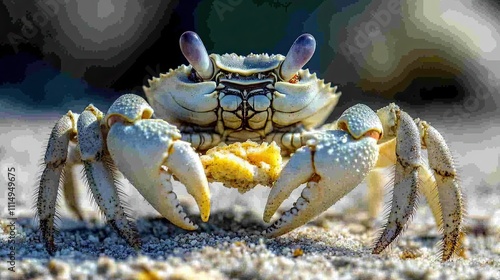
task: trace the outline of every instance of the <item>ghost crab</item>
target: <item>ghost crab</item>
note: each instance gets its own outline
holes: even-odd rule
[[[141,244],[134,224],[126,214],[118,187],[117,175],[120,171],[155,209],[172,223],[186,230],[193,230],[198,227],[187,217],[174,192],[171,184],[172,176],[184,184],[199,206],[202,221],[208,221],[210,210],[210,197],[207,179],[197,151],[202,153],[222,142],[231,143],[249,140],[270,143],[274,141],[290,159],[273,185],[264,212],[264,221],[269,222],[283,201],[301,184],[307,183],[296,203],[264,232],[269,238],[282,235],[304,224],[319,215],[361,183],[366,178],[372,194],[380,193],[383,186],[378,177],[380,168],[395,166],[392,207],[384,229],[373,249],[373,253],[381,253],[400,234],[414,210],[418,192],[423,192],[429,202],[438,226],[443,230],[442,261],[447,260],[458,251],[462,234],[463,204],[456,172],[449,149],[440,133],[424,121],[412,118],[393,103],[375,112],[360,103],[346,110],[336,122],[319,127],[331,113],[340,96],[336,89],[302,68],[312,56],[316,46],[314,38],[308,34],[301,35],[293,44],[286,57],[281,55],[253,54],[246,56],[208,54],[199,37],[193,32],[185,32],[180,39],[180,47],[190,66],[184,65],[152,79],[144,90],[149,104],[139,96],[127,94],[117,99],[105,114],[90,104],[81,114],[69,112],[56,123],[50,136],[44,160],[45,165],[38,190],[37,212],[47,250],[51,253],[55,252],[54,235],[55,206],[60,181],[70,207],[79,212],[74,200],[70,173],[74,164],[83,164],[85,178],[99,207],[115,230],[133,247],[140,248]],[[428,150],[428,166],[422,159],[422,147]]]

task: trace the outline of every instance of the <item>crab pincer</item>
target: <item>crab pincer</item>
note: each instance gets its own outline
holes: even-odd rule
[[[382,133],[382,125],[373,111],[364,105],[350,107],[339,119],[338,126],[346,130],[331,130],[309,134],[306,146],[298,149],[285,166],[270,192],[264,212],[264,221],[269,222],[273,215],[281,204],[293,191],[303,183],[308,183],[291,209],[287,211],[264,232],[269,236],[274,237],[279,236],[305,224],[323,212],[361,183],[368,173],[377,162],[378,152],[377,140]],[[365,122],[356,121],[360,114],[366,116],[369,121]]]
[[[152,108],[140,97],[133,95],[124,95],[110,107],[104,123],[110,127],[107,137],[107,146],[113,160],[118,168],[153,207],[163,216],[178,227],[188,230],[194,230],[198,227],[188,218],[174,192],[171,181],[173,175],[185,186],[189,194],[193,196],[199,208],[202,221],[208,221],[210,212],[210,194],[204,170],[198,155],[193,149],[190,144],[181,140],[181,135],[177,128],[160,119],[151,119],[153,112]]]

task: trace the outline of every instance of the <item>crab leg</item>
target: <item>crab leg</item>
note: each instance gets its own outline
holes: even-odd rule
[[[448,235],[444,235],[442,252],[443,252],[442,257],[443,261],[448,260],[452,255],[453,250],[456,255],[463,258],[467,258],[467,250],[465,246],[465,233],[461,228],[463,221],[463,217],[465,213],[464,206],[464,201],[459,188],[458,180],[455,177],[455,185],[451,190],[449,189],[451,196],[453,196],[452,200],[458,202],[456,203],[446,204],[442,207],[441,197],[436,180],[437,175],[433,175],[434,172],[430,170],[426,166],[425,170],[420,177],[422,184],[421,191],[426,198],[438,228],[442,230],[444,234],[448,231]],[[451,219],[450,224],[451,226],[447,230],[443,228],[443,217],[442,208],[446,208],[447,206],[451,212],[455,209],[456,219]],[[456,228],[460,228],[457,240],[454,232],[453,232]],[[446,187],[440,191],[444,191]],[[457,243],[454,245],[455,239]],[[453,215],[446,218],[453,217]],[[455,249],[451,250],[453,246]]]
[[[379,156],[376,166],[367,177],[368,191],[368,206],[370,218],[375,219],[380,212],[383,199],[384,186],[390,182],[391,182],[391,178],[386,175],[383,168],[394,167],[396,162],[396,138],[393,139],[380,145],[379,146]],[[424,195],[430,207],[436,222],[441,223],[441,211],[438,200],[437,194],[437,190],[435,190],[435,180],[431,172],[427,166],[422,165],[419,171],[420,190]]]
[[[401,111],[396,111],[398,121],[396,127],[398,137],[396,140],[396,162],[394,184],[392,205],[388,220],[380,237],[374,246],[373,253],[377,254],[381,252],[400,234],[408,220],[414,212],[418,195],[419,183],[419,171],[421,168],[421,151],[419,131],[417,127],[409,115]]]
[[[119,234],[123,238],[134,248],[139,249],[141,245],[136,226],[130,219],[122,206],[121,200],[117,189],[118,181],[115,174],[116,170],[112,160],[104,151],[104,143],[100,128],[100,121],[102,118],[102,113],[90,104],[82,114],[81,114],[77,124],[78,129],[79,145],[80,152],[84,167],[85,177],[94,198],[100,209],[104,214],[111,225]]]
[[[380,150],[376,168],[371,171],[367,178],[369,203],[369,212],[370,218],[375,219],[378,215],[381,208],[382,196],[385,184],[389,183],[391,179],[384,176],[382,169],[394,166],[396,162],[396,155],[395,150],[397,140],[395,138],[378,146]],[[420,191],[424,195],[439,228],[442,223],[441,210],[438,199],[435,179],[432,173],[427,166],[422,165],[419,171]]]
[[[395,166],[396,160],[396,138],[393,139],[378,146],[380,150],[376,168],[371,171],[367,178],[369,203],[369,214],[372,219],[376,218],[380,212],[383,192],[385,184],[389,183],[391,179],[384,176],[382,169]],[[419,171],[420,191],[425,197],[430,207],[437,224],[441,225],[442,218],[441,217],[441,207],[440,207],[435,186],[436,182],[432,173],[427,166],[422,165]]]
[[[344,122],[344,126],[347,131],[336,130],[326,131],[322,133],[318,132],[315,138],[308,141],[307,145],[299,149],[290,159],[272,189],[269,195],[264,214],[264,221],[268,222],[281,204],[291,193],[295,189],[303,183],[307,184],[294,206],[265,231],[268,236],[275,237],[288,232],[304,224],[323,212],[361,183],[369,171],[374,167],[377,160],[378,152],[377,140],[381,132],[381,124],[373,111],[364,105],[358,105],[350,108],[343,114],[339,120]],[[352,121],[361,116],[367,117],[370,121],[365,123]]]
[[[385,174],[383,170],[379,168],[375,168],[367,175],[366,180],[368,186],[367,193],[368,214],[371,221],[374,221],[378,216],[381,211],[383,202],[384,192],[384,186],[388,181]]]
[[[443,249],[442,260],[444,261],[450,258],[460,245],[461,228],[464,210],[463,201],[459,184],[457,179],[457,175],[451,154],[441,134],[434,128],[422,120],[419,124],[423,137],[423,142],[428,151],[429,164],[433,172],[436,183],[441,211],[441,216],[442,220],[438,222],[438,226],[443,229],[444,238],[443,239]]]
[[[409,116],[403,112],[393,103],[377,112],[384,126],[384,131],[388,132],[382,140],[393,139],[381,145],[379,160],[376,166],[383,168],[391,165],[396,161],[396,179],[402,174],[398,171],[398,165],[405,162],[401,159],[402,152],[398,146],[400,142],[413,143],[410,147],[406,147],[402,151],[415,151],[417,145],[427,149],[430,170],[426,165],[422,165],[420,160],[415,162],[418,169],[417,188],[424,194],[439,228],[443,228],[444,239],[442,260],[446,261],[455,253],[465,256],[462,245],[464,236],[461,227],[463,217],[463,202],[451,154],[442,136],[431,126],[427,123],[418,119],[414,120],[415,127],[411,124]],[[390,239],[382,240],[391,236],[388,226],[390,227],[392,211],[391,212],[388,223],[380,239],[374,249],[375,253],[382,251],[388,244]],[[411,133],[402,131],[401,126],[411,127]],[[396,142],[396,153],[391,152],[392,142]],[[369,187],[373,188],[377,182],[369,182]],[[409,200],[413,200],[413,189]],[[415,128],[419,132],[416,137]],[[394,209],[394,201],[392,210]]]
[[[174,192],[170,180],[172,174],[185,186],[189,194],[193,196],[199,208],[202,221],[208,221],[210,210],[210,197],[208,184],[201,161],[189,143],[182,141],[179,131],[173,126],[162,120],[148,118],[152,116],[152,110],[146,102],[138,96],[128,94],[121,97],[110,107],[105,122],[110,127],[107,138],[108,149],[117,167],[155,209],[172,223],[186,230],[194,230],[198,227],[188,218]]]
[[[68,152],[67,160],[63,170],[64,178],[63,187],[63,191],[64,199],[67,205],[68,209],[72,212],[77,216],[79,220],[85,220],[81,209],[78,203],[79,199],[77,189],[77,185],[75,181],[75,177],[74,166],[82,163],[79,152],[76,148],[76,145],[69,145]]]
[[[379,213],[381,212],[385,188],[384,188],[387,184],[391,182],[391,177],[387,175],[384,169],[391,166],[394,166],[396,159],[395,154],[396,140],[395,138],[390,141],[383,143],[379,145],[379,154],[377,162],[375,168],[367,175],[366,180],[368,187],[367,201],[368,205],[368,212],[369,216],[372,221],[377,218]]]
[[[67,156],[69,142],[76,134],[76,122],[78,118],[78,114],[74,114],[70,110],[67,114],[60,118],[53,128],[49,138],[48,144],[44,159],[45,167],[41,176],[38,190],[37,201],[37,212],[40,223],[40,227],[47,250],[52,255],[56,249],[54,242],[54,220],[55,216],[58,191]]]

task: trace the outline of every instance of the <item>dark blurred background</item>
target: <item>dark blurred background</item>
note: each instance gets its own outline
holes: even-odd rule
[[[498,6],[489,1],[411,1],[375,0],[303,1],[225,0],[190,1],[88,0],[84,1],[52,0],[25,1],[3,0],[0,10],[0,101],[3,105],[2,115],[37,114],[47,110],[62,113],[69,109],[80,112],[89,101],[106,108],[118,96],[126,92],[134,92],[142,95],[142,87],[150,78],[186,62],[181,53],[178,44],[179,36],[188,29],[198,33],[204,42],[209,53],[286,53],[296,37],[305,32],[313,34],[318,44],[316,54],[306,67],[317,73],[326,80],[338,85],[344,94],[332,119],[349,106],[359,102],[370,103],[374,109],[394,101],[419,111],[435,109],[441,112],[434,119],[467,121],[471,118],[489,117],[496,111],[497,103],[496,93],[499,70],[499,52],[496,44],[499,40]]]

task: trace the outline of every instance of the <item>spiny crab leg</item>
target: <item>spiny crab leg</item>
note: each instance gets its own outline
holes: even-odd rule
[[[394,184],[392,204],[388,220],[382,233],[373,250],[373,253],[377,254],[383,251],[401,232],[414,211],[418,195],[419,183],[419,172],[422,162],[419,132],[417,127],[409,115],[401,111],[396,111],[398,121],[396,125],[396,132],[398,136],[396,140],[396,160]]]
[[[140,246],[140,242],[135,225],[129,219],[121,205],[120,198],[115,186],[115,169],[111,160],[105,152],[103,138],[100,128],[100,121],[102,113],[90,104],[81,115],[74,114],[70,111],[58,121],[54,127],[50,136],[44,160],[46,165],[41,177],[37,201],[37,211],[40,221],[40,226],[47,250],[50,254],[54,254],[56,250],[54,242],[54,221],[59,184],[67,185],[72,183],[68,176],[72,176],[70,167],[78,161],[84,164],[85,178],[100,209],[105,215],[108,221],[127,242],[137,250]],[[79,142],[75,149],[69,146],[70,141],[76,141],[77,133]],[[68,149],[71,149],[72,156],[68,157]]]
[[[400,165],[412,167],[404,157],[414,154],[421,147],[427,149],[429,167],[422,165],[422,160],[413,160],[413,167],[417,172],[417,180],[411,171],[408,177],[415,181],[416,186],[425,196],[430,206],[438,227],[443,229],[443,239],[442,260],[447,261],[455,253],[464,255],[462,245],[464,235],[461,229],[463,218],[463,200],[452,157],[449,149],[440,133],[425,121],[413,120],[405,113],[400,110],[395,104],[391,104],[379,110],[377,114],[384,125],[384,136],[380,142],[389,141],[381,145],[381,155],[376,167],[386,167],[396,162],[396,184],[391,212],[389,216],[389,220],[381,237],[374,248],[374,253],[380,253],[394,238],[394,232],[402,229],[401,221],[406,216],[400,210],[399,204],[404,203],[406,210],[410,211],[407,202],[394,202],[401,194],[408,202],[412,202],[415,187],[407,185],[407,191],[400,190],[396,194],[398,178],[405,177]],[[390,151],[392,146],[395,146],[396,153]],[[369,182],[369,185],[377,182]]]
[[[438,193],[439,203],[441,207],[441,215],[442,219],[441,224],[437,226],[443,229],[443,244],[442,261],[448,260],[460,246],[460,238],[462,233],[461,229],[464,209],[463,200],[459,184],[457,179],[457,175],[452,156],[442,135],[434,128],[424,121],[419,121],[418,125],[420,129],[423,141],[423,145],[427,148],[428,153],[429,165],[433,171],[434,177],[436,181],[436,186]]]
[[[346,110],[338,121],[339,125],[344,130],[332,130],[309,135],[310,139],[305,146],[296,151],[284,168],[280,176],[271,190],[264,212],[264,221],[269,222],[271,218],[283,201],[300,185],[307,182],[306,186],[292,208],[286,212],[264,232],[271,237],[278,236],[288,232],[306,223],[323,212],[361,183],[367,174],[373,167],[377,161],[378,151],[377,141],[382,133],[382,126],[376,114],[365,105],[359,104]],[[365,122],[359,121],[361,117]]]
[[[135,224],[130,220],[123,207],[117,188],[116,168],[108,154],[105,152],[103,136],[101,132],[100,124],[103,117],[102,113],[98,109],[90,104],[80,116],[77,123],[78,133],[78,146],[83,164],[86,181],[93,195],[94,199],[102,212],[106,217],[107,221],[130,245],[136,249],[140,249],[141,244]]]
[[[173,174],[186,188],[189,194],[193,196],[199,208],[202,221],[207,221],[210,213],[210,196],[207,179],[199,157],[194,151],[190,144],[181,140],[181,135],[177,128],[160,119],[150,119],[153,113],[152,108],[139,96],[128,94],[117,99],[110,108],[106,116],[105,123],[110,128],[107,137],[107,146],[113,160],[119,169],[153,207],[172,223],[186,230],[193,230],[198,228],[187,216],[174,193],[170,179]]]
[[[54,219],[55,219],[58,190],[62,176],[68,152],[69,141],[73,140],[76,134],[76,123],[78,119],[78,115],[69,111],[66,115],[62,116],[54,126],[50,135],[46,152],[44,158],[45,167],[41,176],[37,197],[37,213],[40,223],[40,228],[47,250],[51,255],[57,250],[54,243]]]

